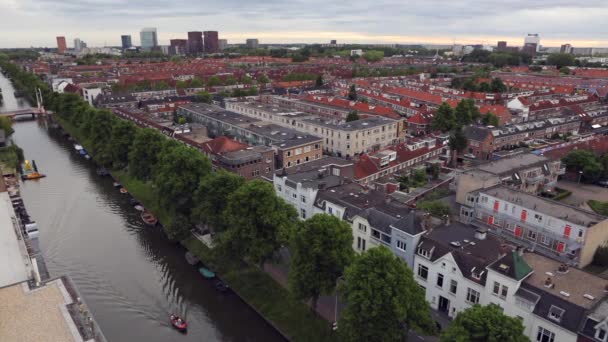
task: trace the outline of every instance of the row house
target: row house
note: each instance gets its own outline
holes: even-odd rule
[[[544,342],[556,342],[581,341],[581,337],[588,336],[590,341],[605,341],[607,328],[603,320],[607,317],[598,308],[606,305],[605,280],[592,274],[575,269],[547,257],[512,246],[496,236],[490,235],[483,229],[477,229],[457,223],[425,231],[416,247],[414,259],[414,276],[419,285],[425,289],[426,297],[432,308],[453,319],[461,312],[476,304],[499,306],[506,315],[520,318],[524,326],[524,333],[531,341]]]
[[[287,111],[275,105],[267,105],[255,102],[226,102],[226,108],[242,115],[275,124],[319,137],[323,139],[325,151],[338,156],[347,158],[366,152],[378,150],[383,147],[399,142],[399,121],[380,117],[371,117],[350,122],[333,121],[316,118],[310,114],[299,112]]]
[[[519,245],[525,246],[537,252],[565,263],[582,267],[590,264],[597,248],[605,244],[608,240],[608,220],[604,216],[513,189],[502,184],[484,189],[476,190],[467,194],[465,201],[460,210],[460,220],[486,229],[490,232]]]
[[[262,145],[272,147],[276,153],[275,168],[290,167],[307,163],[322,158],[323,152],[323,141],[320,137],[303,133],[292,129],[266,122],[243,115],[228,111],[212,105],[198,103],[180,106],[177,110],[177,114],[191,119],[192,121],[206,126],[211,134],[218,136],[227,135],[239,141],[252,145]]]
[[[385,176],[397,173],[405,173],[430,161],[442,159],[449,160],[449,150],[447,146],[447,139],[430,137],[422,139],[413,139],[407,142],[391,146],[374,153],[360,155],[355,164],[355,172],[354,181],[367,186],[372,186],[373,182]]]
[[[264,146],[251,146],[237,142],[227,137],[219,137],[200,144],[200,148],[205,155],[210,159],[214,168],[221,169],[237,174],[248,180],[259,178],[271,180],[274,173],[274,152],[271,148]]]
[[[558,176],[565,174],[565,167],[562,166],[560,160],[552,160],[544,156],[537,155],[532,153],[524,153],[488,162],[474,169],[466,170],[455,177],[455,185],[457,193],[457,201],[462,204],[467,193],[476,190],[489,187],[498,184],[503,184],[517,190],[535,194],[548,188],[553,188],[556,184]]]

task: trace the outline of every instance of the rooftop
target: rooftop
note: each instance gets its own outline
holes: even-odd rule
[[[494,197],[502,199],[506,201],[520,205],[520,206],[570,222],[587,227],[591,226],[606,219],[606,217],[595,213],[574,207],[558,202],[536,196],[501,185],[498,185],[490,188],[477,191],[479,193],[484,193]]]
[[[0,195],[0,287],[9,285],[25,281],[29,278],[30,273],[27,269],[30,262],[28,254],[22,239],[13,223],[15,219],[15,214],[8,192],[1,192]]]
[[[396,124],[397,121],[381,117],[371,117],[362,119],[345,123],[336,123],[328,121],[321,119],[307,119],[302,121],[312,124],[323,126],[327,128],[338,130],[349,131],[363,130],[389,124]]]
[[[559,297],[567,301],[588,309],[592,307],[600,301],[605,295],[604,289],[608,282],[607,280],[575,268],[569,267],[566,273],[559,272],[560,262],[534,253],[525,253],[523,257],[526,262],[531,266],[534,271],[525,281],[528,284]],[[551,288],[545,286],[546,279],[551,277],[551,282],[555,285]]]
[[[523,169],[541,166],[549,161],[548,158],[530,153],[520,154],[512,157],[504,158],[484,164],[478,167],[478,169],[490,173],[497,175],[503,175],[510,174]]]

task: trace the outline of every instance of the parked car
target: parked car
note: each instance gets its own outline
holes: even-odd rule
[[[608,189],[608,179],[606,180],[601,180],[596,183],[598,185],[603,187],[607,187]]]

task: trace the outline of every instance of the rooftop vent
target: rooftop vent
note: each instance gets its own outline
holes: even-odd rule
[[[564,291],[560,291],[560,295],[567,297],[570,297],[570,293]]]
[[[549,277],[545,280],[544,285],[544,287],[548,288],[552,289],[555,285],[552,280],[551,277]]]
[[[460,242],[458,241],[453,241],[449,243],[451,244],[450,245],[454,246],[455,247],[460,247],[462,246]]]
[[[588,294],[584,294],[583,297],[589,300],[593,300],[596,298],[593,296]]]

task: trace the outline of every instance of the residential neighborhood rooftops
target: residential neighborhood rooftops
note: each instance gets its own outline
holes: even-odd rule
[[[330,166],[345,167],[354,165],[354,162],[352,160],[348,160],[341,158],[329,156],[315,160],[302,164],[276,171],[277,175],[287,174],[287,175],[296,173],[322,169]]]
[[[530,153],[526,153],[506,158],[502,158],[479,166],[478,169],[489,173],[501,176],[504,175],[511,174],[519,170],[537,166],[541,166],[549,161],[548,158]]]
[[[502,185],[498,185],[487,189],[476,191],[476,193],[484,193],[494,197],[502,199],[509,202],[514,203],[526,208],[555,217],[560,218],[566,221],[588,227],[593,225],[606,219],[606,217],[595,213],[554,201],[516,190]]]
[[[370,117],[358,120],[345,123],[336,123],[331,121],[325,120],[319,118],[315,119],[307,119],[302,121],[312,124],[320,125],[330,129],[340,130],[347,131],[353,131],[369,129],[389,124],[396,124],[397,121],[389,119],[382,117]]]
[[[600,301],[606,295],[605,288],[607,281],[597,276],[569,266],[560,271],[560,268],[564,265],[559,262],[535,253],[524,253],[523,258],[525,261],[535,271],[524,281],[527,283],[546,292],[550,293],[563,299],[585,308],[590,308]]]
[[[372,207],[384,201],[385,197],[384,193],[374,190],[370,190],[363,186],[356,183],[346,183],[338,186],[319,191],[315,204],[318,207],[324,209],[326,201],[339,205],[345,208],[345,219],[351,220],[353,216],[357,214],[364,209]]]

